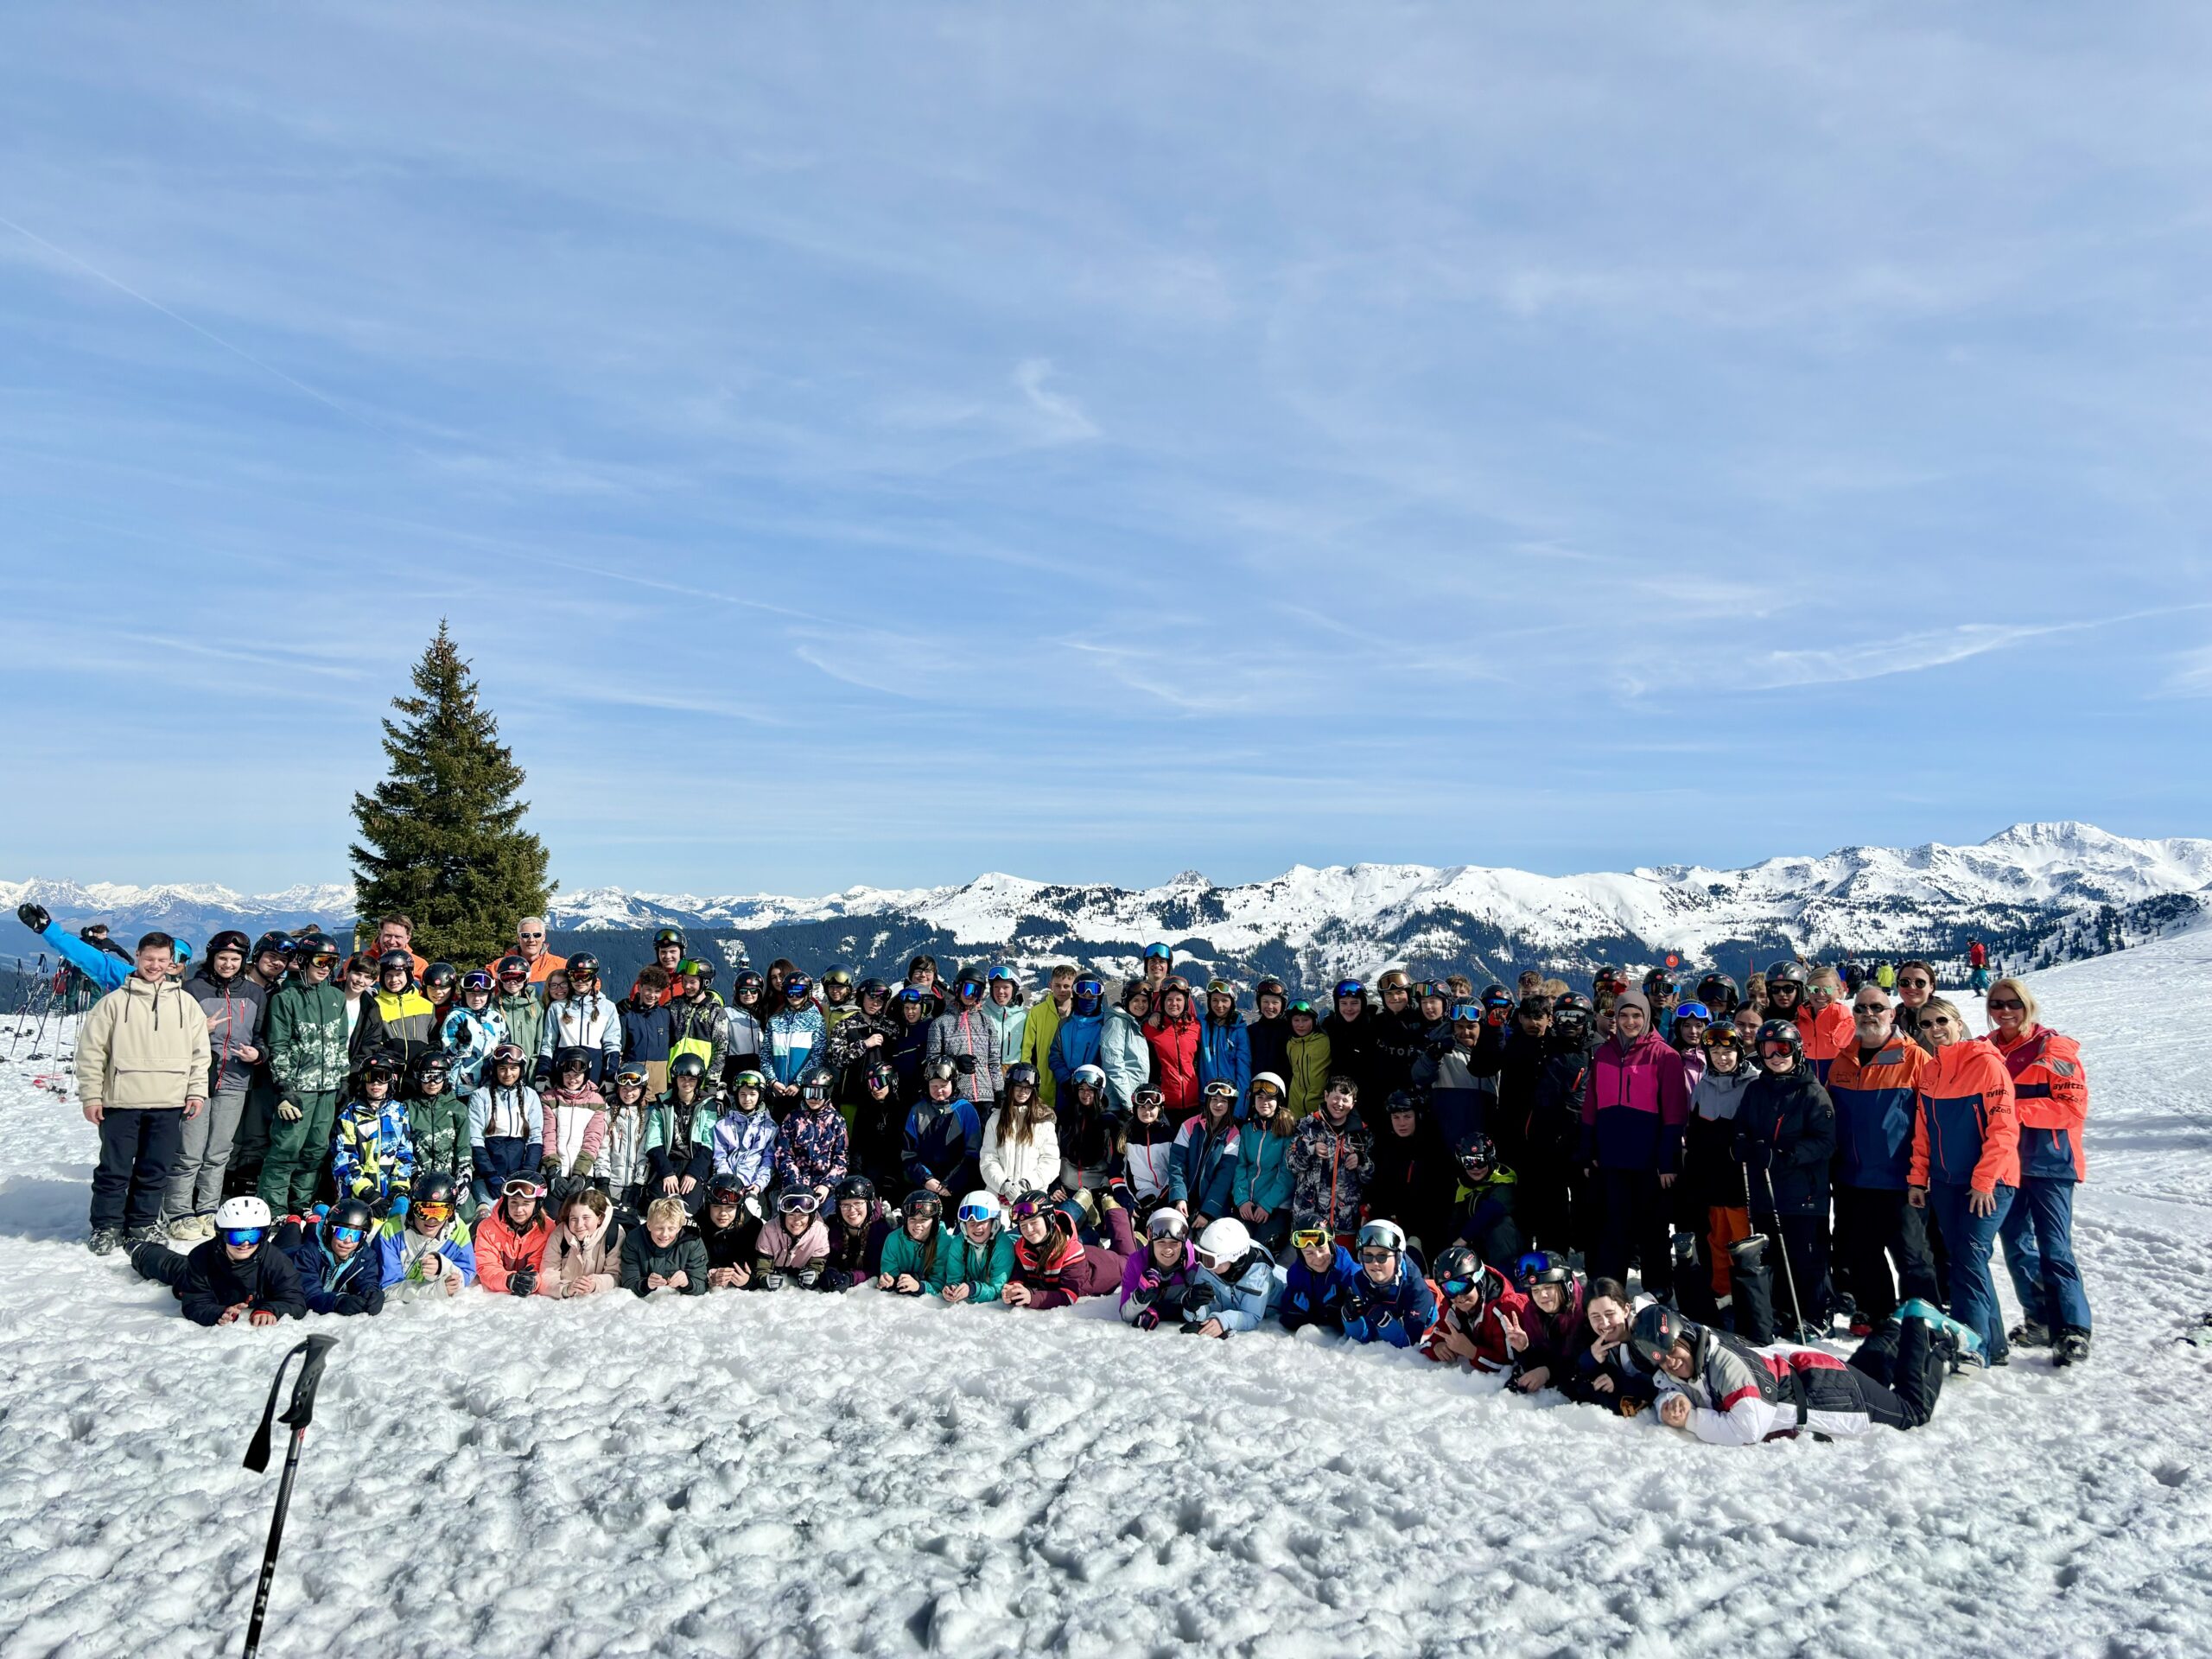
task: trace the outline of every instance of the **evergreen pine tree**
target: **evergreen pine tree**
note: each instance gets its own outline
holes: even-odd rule
[[[512,947],[515,923],[524,915],[543,914],[554,885],[547,880],[548,853],[538,838],[518,827],[528,804],[514,798],[526,776],[499,739],[495,718],[479,706],[477,686],[443,622],[412,673],[416,695],[393,699],[400,720],[382,722],[391,773],[370,795],[355,794],[353,806],[362,840],[350,849],[359,913],[366,925],[395,911],[412,917],[416,953],[465,968],[491,960]]]

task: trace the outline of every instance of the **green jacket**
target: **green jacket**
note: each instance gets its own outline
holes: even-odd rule
[[[1063,1020],[1058,1007],[1047,991],[1027,1008],[1019,1058],[1033,1066],[1039,1074],[1039,1094],[1047,1106],[1056,1103],[1056,1081],[1049,1062],[1053,1043]]]
[[[902,1223],[886,1239],[880,1263],[880,1273],[890,1277],[910,1276],[928,1287],[937,1288],[934,1274],[941,1269],[953,1231],[940,1224],[935,1240],[935,1266],[925,1266],[924,1255],[926,1246],[911,1237]]]
[[[1319,1109],[1325,1092],[1331,1062],[1331,1046],[1327,1033],[1318,1028],[1303,1038],[1294,1035],[1287,1039],[1286,1052],[1289,1072],[1284,1112],[1294,1122]]]
[[[517,996],[496,995],[494,1004],[505,1020],[510,1039],[521,1048],[525,1057],[524,1079],[527,1082],[542,1043],[546,1007],[533,988]]]
[[[280,986],[269,1000],[266,1021],[270,1071],[280,1097],[296,1102],[301,1096],[334,1092],[342,1089],[349,1071],[347,1001],[340,987],[328,980],[313,988],[294,979]]]
[[[414,1099],[407,1106],[414,1160],[414,1179],[418,1184],[425,1174],[434,1171],[449,1175],[456,1185],[457,1197],[469,1192],[473,1172],[469,1130],[469,1109],[467,1099],[448,1091],[433,1099]]]
[[[948,1229],[939,1243],[936,1268],[925,1281],[930,1291],[941,1293],[950,1284],[968,1284],[974,1302],[999,1301],[1014,1265],[1014,1233],[1004,1228],[995,1229],[990,1244],[980,1248],[970,1244],[963,1228]],[[886,1261],[887,1265],[890,1250],[887,1241]]]

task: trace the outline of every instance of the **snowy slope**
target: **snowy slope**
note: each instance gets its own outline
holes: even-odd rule
[[[1311,1656],[1500,1653],[2199,1656],[2212,1648],[2212,1456],[2202,1426],[2212,1357],[2170,1340],[2183,1317],[2212,1306],[2212,1116],[2200,1055],[2212,1014],[2212,931],[2200,931],[2037,977],[2051,1022],[2082,1037],[2095,1094],[2082,1243],[2100,1325],[2094,1362],[2064,1375],[2037,1357],[1950,1391],[1929,1429],[1850,1444],[1710,1450],[1652,1426],[1520,1399],[1418,1359],[1260,1332],[1220,1344],[1125,1332],[1102,1305],[1050,1314],[791,1294],[556,1306],[484,1297],[341,1325],[274,1602],[272,1652],[413,1656],[879,1653]],[[0,1655],[235,1652],[275,1486],[237,1467],[277,1352],[299,1332],[188,1328],[165,1296],[80,1249],[91,1131],[16,1066],[0,1066]]]

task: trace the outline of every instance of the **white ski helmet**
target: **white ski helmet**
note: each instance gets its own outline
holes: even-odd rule
[[[1074,1068],[1070,1074],[1069,1082],[1071,1088],[1088,1084],[1103,1095],[1107,1085],[1106,1075],[1103,1069],[1094,1065],[1086,1064]]]
[[[1003,1220],[1002,1207],[997,1197],[987,1191],[979,1189],[969,1192],[961,1200],[957,1211],[957,1217],[963,1224],[969,1220],[988,1218],[996,1224]],[[978,1212],[988,1212],[988,1217]]]
[[[257,1195],[241,1195],[224,1200],[216,1211],[215,1224],[219,1230],[252,1228],[266,1230],[272,1224],[272,1214],[267,1203]]]
[[[1286,1101],[1287,1096],[1287,1086],[1281,1077],[1271,1071],[1260,1071],[1251,1078],[1251,1090],[1256,1090],[1263,1084],[1271,1088],[1278,1101]]]
[[[1198,1250],[1211,1264],[1226,1265],[1241,1259],[1251,1248],[1251,1239],[1245,1224],[1233,1217],[1223,1217],[1210,1223],[1198,1240]]]
[[[1374,1246],[1387,1249],[1394,1254],[1402,1256],[1407,1248],[1407,1238],[1403,1230],[1395,1223],[1385,1219],[1376,1219],[1363,1226],[1357,1236],[1357,1245],[1362,1250]]]

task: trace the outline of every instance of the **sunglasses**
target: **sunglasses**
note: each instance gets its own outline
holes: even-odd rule
[[[1948,1027],[1953,1022],[1948,1015],[1924,1016],[1921,1022],[1924,1027]]]
[[[523,939],[543,939],[547,936],[542,931],[530,932],[526,931],[518,933],[518,938]]]
[[[1932,981],[1925,978],[1914,977],[1902,979],[1897,982],[1901,987],[1908,988],[1932,988]]]
[[[2024,1003],[2018,999],[1986,999],[1985,1005],[1988,1010],[2014,1010],[2024,1012]]]
[[[1370,1247],[1359,1250],[1359,1259],[1363,1264],[1389,1262],[1395,1257],[1396,1252],[1380,1247]]]
[[[1854,1014],[1862,1016],[1878,1015],[1887,1011],[1887,1003],[1862,1003],[1853,1004]]]
[[[1316,1228],[1294,1230],[1291,1236],[1294,1247],[1301,1250],[1319,1247],[1331,1241],[1332,1236],[1327,1230]]]
[[[226,1245],[239,1247],[257,1244],[263,1237],[264,1230],[257,1227],[224,1229],[223,1236]]]

